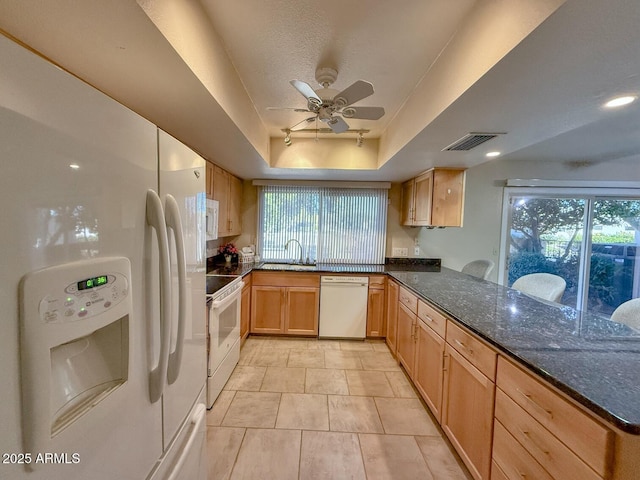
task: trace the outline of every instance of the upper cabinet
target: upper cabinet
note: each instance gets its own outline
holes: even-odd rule
[[[206,188],[205,186],[206,193],[206,197],[213,200],[213,189],[214,187],[213,182],[215,166],[212,162],[206,161]]]
[[[403,225],[412,226],[426,226],[441,227],[452,226],[461,227],[463,215],[465,169],[434,168],[404,183],[402,191],[402,213],[401,220]]]
[[[242,188],[242,180],[232,175],[218,166],[211,164],[213,170],[211,173],[211,180],[212,187],[211,198],[219,202],[218,233],[219,237],[225,237],[239,235],[241,234],[241,216]],[[209,179],[209,169],[207,172],[207,179]]]

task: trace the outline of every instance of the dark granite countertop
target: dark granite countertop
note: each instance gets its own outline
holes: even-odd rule
[[[439,272],[416,272],[388,271],[393,278],[496,347],[500,351],[549,382],[602,418],[628,433],[640,435],[640,333],[622,324],[568,307],[536,300],[520,292],[442,267]]]

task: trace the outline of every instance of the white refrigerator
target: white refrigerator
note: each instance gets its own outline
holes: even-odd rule
[[[0,34],[0,220],[0,306],[3,312],[0,322],[0,479],[86,480],[206,479],[205,385],[206,379],[205,308],[206,231],[205,164],[202,158],[146,120],[85,83]]]

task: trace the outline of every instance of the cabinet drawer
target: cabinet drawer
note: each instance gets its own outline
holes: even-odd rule
[[[513,438],[499,421],[496,421],[494,425],[493,452],[493,463],[497,464],[507,478],[511,480],[535,479],[536,480],[554,480],[530,454]]]
[[[491,474],[491,480],[509,480],[505,473],[502,470],[495,462],[496,461],[492,461]]]
[[[613,433],[546,386],[501,356],[498,363],[497,385],[504,392],[517,404],[552,433],[582,459],[601,476],[607,478],[610,470],[613,450]]]
[[[384,288],[385,284],[385,276],[383,275],[377,275],[375,276],[369,276],[369,288],[375,288],[377,289]]]
[[[319,274],[313,273],[281,272],[274,272],[252,271],[253,276],[252,281],[252,285],[273,286],[319,287],[320,278]]]
[[[600,476],[539,423],[512,400],[504,393],[498,389],[496,396],[495,417],[509,432],[554,478],[566,480],[599,480]]]
[[[412,293],[406,289],[400,286],[399,297],[399,302],[407,307],[412,313],[417,313],[417,304],[418,300],[416,296]]]
[[[480,340],[476,338],[451,321],[447,321],[446,334],[446,341],[463,356],[491,380],[495,381],[497,354],[493,349],[486,345]]]
[[[446,318],[432,307],[421,300],[418,300],[418,317],[422,320],[444,339],[446,330]]]

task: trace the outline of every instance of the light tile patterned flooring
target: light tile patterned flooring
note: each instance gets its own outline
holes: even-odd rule
[[[407,378],[381,340],[360,342],[264,337],[251,337],[246,341],[237,367],[207,417],[209,480],[234,479],[286,480],[291,479],[382,479],[466,480],[470,478],[460,465]]]

